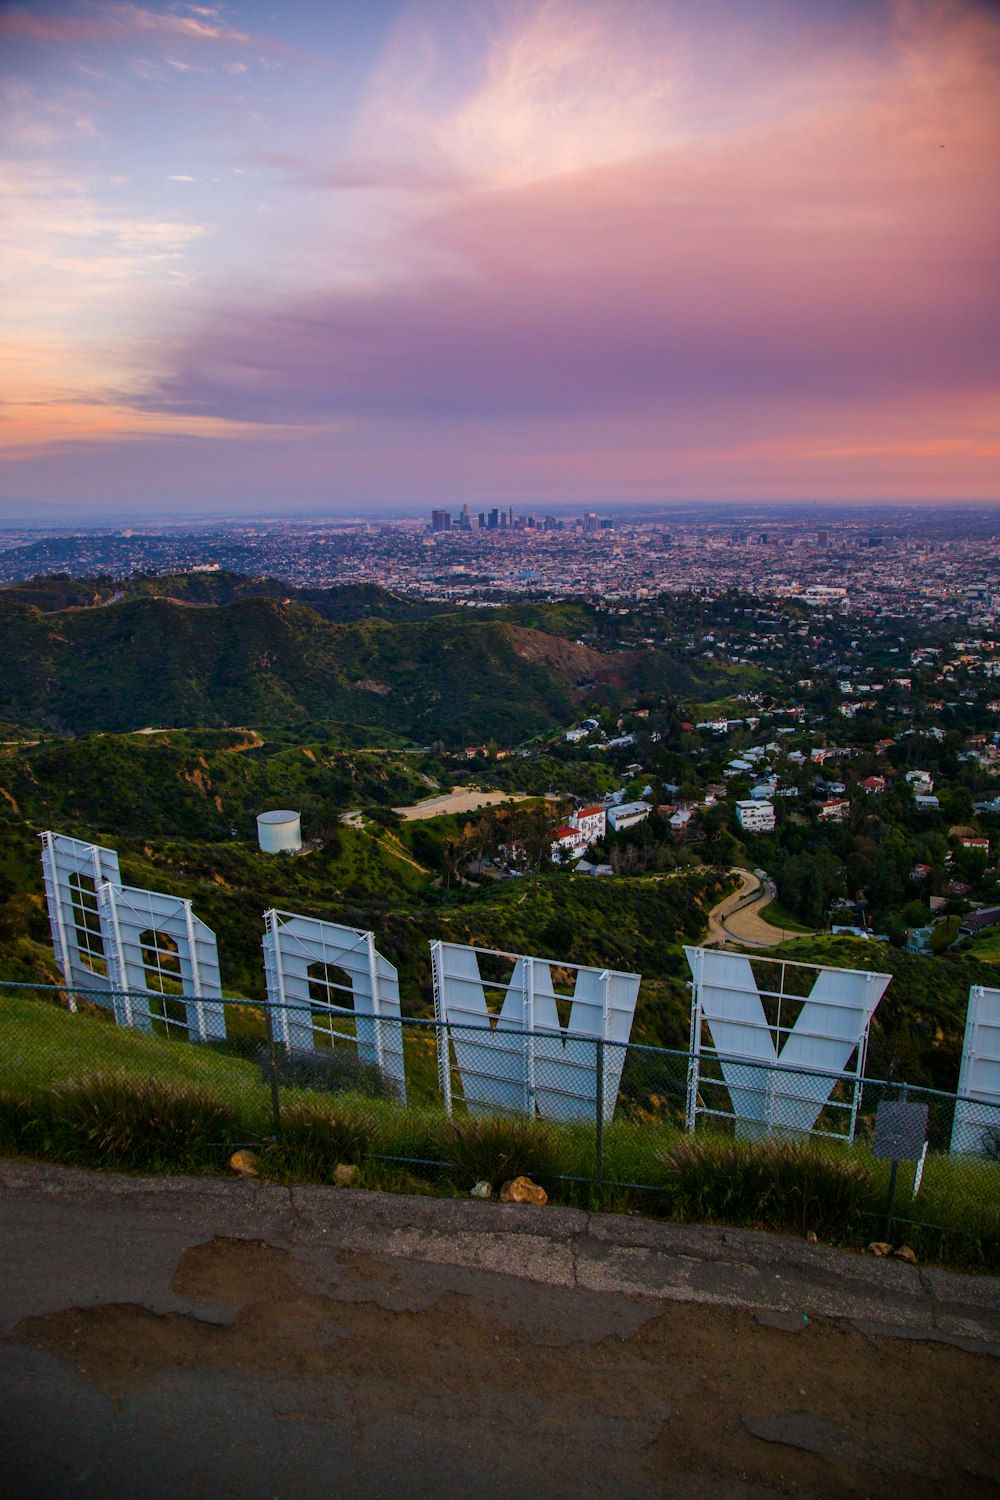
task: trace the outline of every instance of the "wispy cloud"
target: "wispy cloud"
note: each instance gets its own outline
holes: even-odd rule
[[[14,6],[0,14],[0,36],[13,40],[53,42],[118,42],[128,36],[157,36],[202,42],[262,45],[262,39],[220,23],[213,11],[184,15],[168,10],[158,10],[130,4],[90,4],[82,3],[69,10],[57,7],[28,9]]]
[[[864,475],[883,493],[922,493],[946,476],[978,494],[996,457],[991,414],[1000,385],[1000,309],[995,274],[1000,225],[994,174],[1000,145],[1000,17],[970,0],[837,1],[827,10],[793,0],[523,0],[518,4],[435,7],[419,2],[404,12],[348,124],[327,132],[323,112],[295,114],[294,83],[277,110],[225,72],[245,65],[225,52],[216,79],[241,99],[224,132],[229,154],[193,178],[169,168],[197,160],[176,150],[158,160],[159,199],[122,212],[96,195],[92,179],[53,174],[14,198],[12,250],[32,244],[36,305],[55,294],[65,327],[78,323],[79,389],[108,400],[120,424],[238,435],[302,433],[303,463],[335,453],[344,485],[414,484],[409,456],[419,451],[440,481],[461,486],[484,463],[498,482],[549,495],[595,485],[637,496],[680,485],[690,493],[864,492]],[[50,17],[127,30],[131,58],[165,71],[170,56],[200,67],[194,49],[245,40],[211,5],[161,10],[119,4]],[[176,299],[120,299],[108,350],[84,305],[116,282],[143,290],[158,276]],[[232,186],[220,268],[199,256],[212,233],[200,194],[216,172]],[[199,84],[174,69],[177,92]],[[70,134],[69,114],[47,123]]]
[[[921,29],[907,7],[898,44],[862,87],[848,65],[835,89],[830,59],[821,58],[824,86],[819,104],[796,81],[797,115],[689,139],[684,149],[643,139],[642,151],[626,160],[589,159],[579,135],[577,166],[565,167],[560,122],[548,176],[537,180],[539,154],[524,172],[518,124],[507,165],[493,161],[484,187],[465,184],[429,216],[408,214],[382,289],[318,291],[305,302],[258,307],[251,324],[230,310],[215,318],[163,385],[175,401],[186,391],[192,410],[252,410],[261,420],[290,411],[451,415],[648,410],[695,393],[716,410],[753,388],[793,404],[806,392],[835,398],[1000,380],[1000,313],[993,283],[1000,212],[983,200],[1000,131],[1000,80],[993,24],[952,9],[953,29]],[[581,88],[601,52],[601,30],[580,28],[561,52],[566,7],[545,5],[532,17],[522,46],[507,42],[478,94],[455,118],[485,119],[503,113],[497,97],[511,88],[514,113],[571,76]],[[651,100],[636,57],[637,93]],[[432,173],[440,159],[435,145],[425,166]]]

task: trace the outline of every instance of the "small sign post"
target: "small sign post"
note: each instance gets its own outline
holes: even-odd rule
[[[884,1232],[884,1238],[888,1241],[891,1235],[893,1208],[899,1162],[903,1160],[916,1162],[920,1161],[926,1148],[928,1104],[906,1102],[904,1085],[899,1101],[882,1100],[877,1107],[873,1145],[873,1156],[877,1159],[888,1159],[891,1163]]]

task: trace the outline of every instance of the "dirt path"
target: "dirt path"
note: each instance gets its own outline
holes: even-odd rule
[[[750,946],[769,947],[777,945],[793,935],[791,930],[782,929],[769,923],[760,913],[775,897],[777,892],[767,876],[763,880],[753,872],[735,866],[729,873],[739,879],[739,889],[722,900],[709,912],[709,925],[706,946],[724,946],[728,941]]]
[[[404,847],[398,838],[387,831],[378,841],[391,856],[408,865],[422,875],[428,875],[430,871],[414,859]]]
[[[430,797],[410,805],[393,807],[393,811],[405,821],[412,821],[437,817],[446,814],[457,814],[477,811],[488,806],[494,806],[502,803],[529,800],[531,794],[513,793],[501,791],[482,791],[471,788]],[[365,820],[361,809],[353,809],[341,814],[341,823],[351,827],[362,827]]]
[[[392,808],[406,821],[430,818],[450,813],[454,814],[475,811],[481,808],[507,802],[516,802],[528,799],[528,794],[513,793],[502,791],[485,791],[470,788],[425,799],[416,804]]]

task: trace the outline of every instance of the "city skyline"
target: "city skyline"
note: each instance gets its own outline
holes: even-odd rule
[[[972,0],[840,0],[829,6],[724,0],[694,7],[629,0],[525,0],[519,4],[387,3],[314,11],[294,0],[278,12],[254,2],[229,6],[99,3],[13,5],[0,14],[8,150],[4,176],[7,327],[0,519],[391,512],[639,507],[679,501],[991,502],[999,498],[996,406],[1000,337],[995,271],[1000,212],[994,187],[1000,137],[1000,16]]]

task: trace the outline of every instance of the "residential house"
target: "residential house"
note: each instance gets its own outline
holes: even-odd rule
[[[850,810],[850,801],[845,798],[831,798],[816,804],[820,820],[830,822],[844,822],[848,815]]]
[[[773,832],[775,827],[775,812],[773,804],[768,801],[750,799],[738,801],[736,805],[736,814],[740,827],[746,832],[760,834]]]
[[[650,804],[640,801],[629,803],[622,802],[607,809],[607,821],[615,832],[619,832],[636,825],[647,819],[651,811]]]

